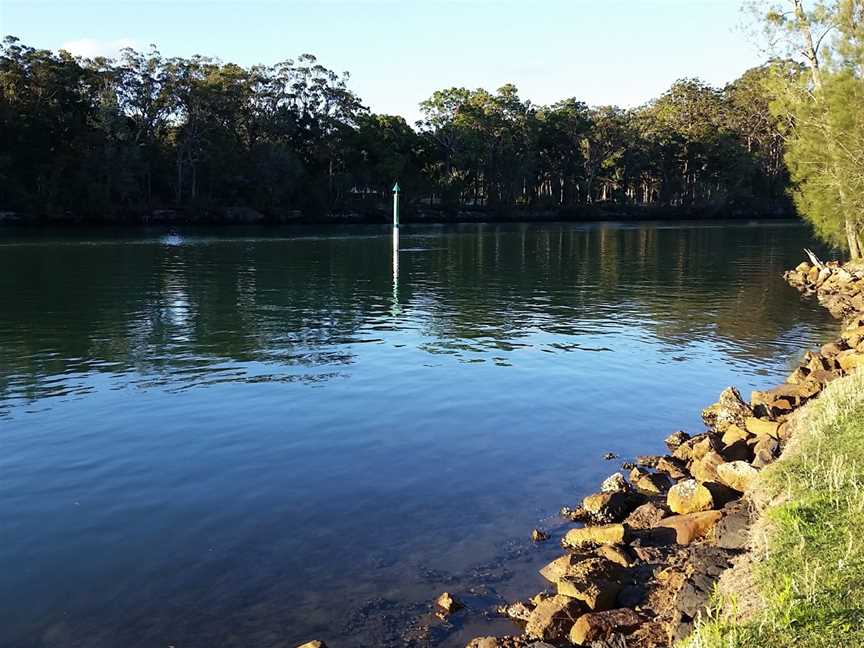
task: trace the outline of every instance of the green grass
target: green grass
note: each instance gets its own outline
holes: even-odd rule
[[[690,648],[799,647],[843,647],[864,646],[864,371],[830,385],[820,398],[802,411],[798,431],[782,460],[763,471],[760,477],[760,495],[770,502],[757,526],[755,579],[762,610],[746,621],[738,620],[735,597],[717,598],[712,618],[699,627],[685,645]]]

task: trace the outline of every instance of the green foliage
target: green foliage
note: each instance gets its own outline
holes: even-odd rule
[[[786,0],[782,2],[755,3],[754,10],[761,13],[769,42],[778,44],[789,57],[802,57],[802,65],[779,67],[768,86],[775,98],[771,105],[786,141],[786,161],[793,182],[792,194],[799,211],[812,223],[816,232],[825,240],[839,247],[845,247],[853,259],[864,255],[864,114],[861,108],[864,95],[864,0],[833,0],[829,2],[807,2],[803,0]]]
[[[764,560],[757,564],[757,580],[765,608],[755,617],[742,622],[735,622],[735,601],[722,601],[714,619],[702,625],[687,644],[693,648],[733,648],[763,645],[823,648],[864,645],[864,518],[864,373],[831,385],[811,407],[798,429],[797,445],[784,459],[763,472],[760,487],[765,490],[765,496],[778,502],[766,512],[768,540]]]
[[[595,205],[676,207],[725,214],[740,207],[749,212],[785,210],[786,171],[778,156],[767,99],[749,74],[721,91],[691,79],[679,81],[659,99],[639,109],[591,108],[574,97],[543,107],[521,98],[515,86],[507,84],[494,92],[453,88],[438,91],[420,105],[424,118],[414,129],[401,117],[371,114],[347,87],[347,75],[336,75],[307,54],[272,66],[243,67],[202,56],[165,59],[154,47],[145,53],[126,49],[117,60],[88,59],[26,47],[10,36],[0,48],[0,208],[68,218],[84,217],[111,220],[141,217],[156,208],[192,208],[190,213],[226,206],[251,207],[274,219],[297,209],[309,218],[337,211],[386,209],[393,181],[399,179],[407,207],[479,208],[495,213],[517,208],[583,210]]]

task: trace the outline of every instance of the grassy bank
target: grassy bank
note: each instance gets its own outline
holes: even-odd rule
[[[769,502],[755,528],[754,566],[749,572],[755,591],[747,592],[745,586],[736,591],[734,575],[730,587],[724,587],[713,620],[702,625],[686,644],[690,648],[743,648],[757,645],[811,647],[864,646],[864,371],[832,383],[819,398],[800,411],[794,438],[782,459],[763,471],[757,491],[758,500]]]

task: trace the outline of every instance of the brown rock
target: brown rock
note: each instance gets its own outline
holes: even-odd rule
[[[829,357],[831,356],[835,356],[844,350],[845,345],[842,345],[836,342],[832,342],[826,344],[821,347],[820,352],[823,356]]]
[[[627,608],[588,613],[580,617],[573,626],[569,634],[570,643],[578,645],[605,639],[617,632],[628,633],[634,630],[642,623],[643,619],[631,609]]]
[[[326,644],[322,641],[318,640],[314,640],[305,643],[297,647],[300,648],[327,648]]]
[[[667,512],[653,503],[649,502],[638,507],[626,518],[625,523],[628,527],[635,529],[647,529],[653,527],[662,519],[667,515]]]
[[[663,473],[645,474],[633,483],[636,489],[645,493],[652,494],[662,494],[672,486],[671,481],[667,475]]]
[[[860,354],[855,350],[848,350],[840,353],[837,357],[837,361],[841,369],[847,373],[853,371],[859,367],[864,366],[864,355]]]
[[[658,528],[668,528],[675,531],[677,544],[689,545],[692,541],[706,536],[723,515],[720,511],[704,511],[682,515],[677,515],[666,518],[657,525]]]
[[[531,537],[532,541],[536,543],[543,542],[549,539],[549,534],[541,530],[534,528],[531,533]]]
[[[517,601],[509,605],[505,605],[498,608],[499,613],[512,619],[524,622],[528,621],[535,606],[521,601]]]
[[[694,460],[690,467],[690,471],[694,479],[701,483],[717,481],[717,477],[716,468],[725,461],[724,457],[714,451],[708,453],[699,460]]]
[[[592,520],[599,522],[614,522],[622,519],[645,499],[636,493],[617,491],[615,492],[603,492],[595,493],[584,498],[582,504],[582,508],[589,513]]]
[[[621,589],[621,581],[623,572],[620,566],[605,558],[597,557],[582,561],[567,575],[557,582],[557,593],[584,602],[592,611],[605,610],[615,607],[617,596]]]
[[[582,560],[586,558],[588,554],[582,556],[571,554],[565,554],[551,562],[539,570],[540,575],[553,584],[558,582],[562,578]]]
[[[606,559],[623,567],[628,567],[633,563],[634,557],[625,545],[600,545],[596,551],[596,555]]]
[[[669,435],[664,441],[670,452],[674,452],[676,448],[690,439],[690,435],[683,431],[678,430]]]
[[[754,459],[751,464],[757,469],[765,467],[774,461],[779,450],[779,443],[774,438],[767,437],[761,437],[754,447]]]
[[[629,478],[631,482],[635,484],[641,477],[645,475],[650,474],[649,471],[641,467],[637,466],[632,468],[629,474]]]
[[[656,466],[658,462],[662,457],[658,455],[641,455],[636,458],[636,464],[640,466],[652,467]]]
[[[729,446],[740,440],[746,440],[750,434],[745,429],[734,424],[730,424],[724,433],[721,440],[724,446]]]
[[[740,426],[744,418],[752,414],[750,407],[743,400],[739,392],[733,387],[727,387],[720,395],[718,402],[702,411],[702,419],[708,427],[713,428],[722,434],[729,424],[735,424]]]
[[[565,637],[577,618],[586,611],[584,604],[577,600],[566,596],[557,595],[540,602],[532,612],[525,627],[525,634],[530,638],[543,640],[556,641]]]
[[[725,461],[750,461],[753,457],[750,445],[745,440],[740,440],[732,444],[725,446],[720,452]]]
[[[717,472],[720,482],[739,492],[746,492],[754,481],[758,475],[758,470],[745,461],[732,461],[734,462],[724,463],[717,467]]]
[[[658,471],[666,473],[671,479],[676,480],[685,478],[687,476],[686,463],[673,457],[663,457],[656,463],[656,468]]]
[[[592,526],[588,526],[569,530],[562,541],[565,546],[576,548],[580,548],[587,545],[600,544],[619,544],[623,542],[625,537],[625,527],[621,524],[608,524],[610,525]]]
[[[465,606],[448,592],[443,592],[435,601],[436,608],[445,615],[451,614]]]
[[[778,431],[780,424],[777,422],[753,417],[749,417],[745,422],[746,428],[749,432],[757,436],[769,436],[774,438],[778,438]]]
[[[713,499],[710,491],[695,480],[691,479],[680,482],[671,488],[667,496],[667,503],[669,507],[674,513],[685,514],[701,511],[710,510],[713,506]]]

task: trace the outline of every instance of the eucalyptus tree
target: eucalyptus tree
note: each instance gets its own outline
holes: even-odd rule
[[[864,254],[864,114],[861,108],[864,87],[864,0],[833,0],[822,2],[806,2],[802,0],[786,0],[754,3],[753,8],[762,18],[767,39],[786,56],[802,61],[801,68],[782,68],[774,79],[779,97],[771,106],[779,118],[786,146],[785,160],[793,181],[793,195],[799,210],[825,239],[846,248],[852,259],[860,259]]]

